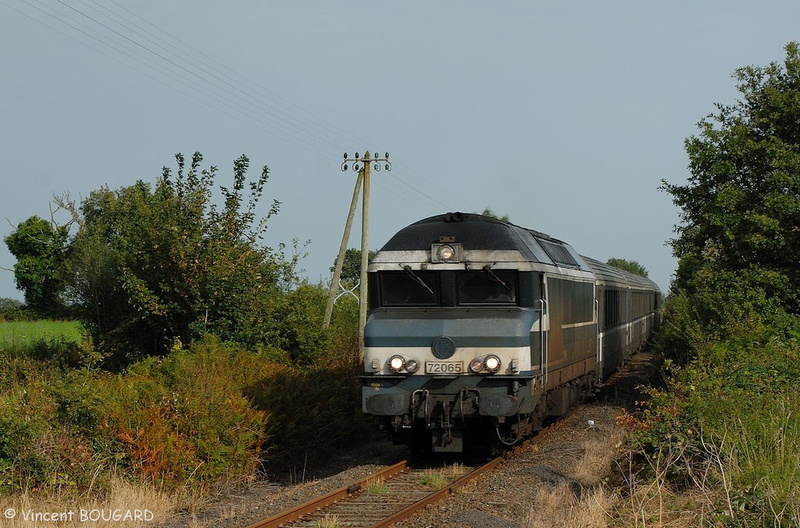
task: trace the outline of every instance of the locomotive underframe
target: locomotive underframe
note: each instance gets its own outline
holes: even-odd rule
[[[470,431],[469,438],[477,446],[512,444],[540,429],[547,417],[563,415],[572,405],[592,392],[597,374],[589,372],[557,387],[541,387],[540,379],[532,375],[504,376],[480,378],[469,376],[435,377],[422,380],[416,377],[363,376],[365,410],[378,419],[379,425],[395,442],[408,444],[414,448],[436,452],[463,452],[465,431]]]

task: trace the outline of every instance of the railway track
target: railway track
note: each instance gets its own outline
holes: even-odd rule
[[[253,524],[247,528],[276,528],[280,527],[303,528],[317,528],[328,525],[352,528],[372,528],[387,527],[408,517],[417,511],[445,497],[459,487],[500,464],[503,458],[498,458],[482,465],[470,466],[455,465],[448,467],[410,467],[405,460],[349,485],[326,494],[296,507]],[[446,483],[437,489],[425,483],[443,479]]]

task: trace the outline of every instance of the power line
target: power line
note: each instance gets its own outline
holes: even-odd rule
[[[112,50],[123,58],[115,57],[1,0],[1,4],[46,27],[152,80],[223,114],[245,123],[252,127],[300,148],[307,148],[309,142],[338,155],[346,143],[352,145],[353,141],[369,146],[366,142],[341,129],[314,116],[179,39],[113,0],[108,1],[156,31],[150,31],[119,12],[95,2],[100,9],[81,2],[96,14],[90,14],[61,0],[56,1],[67,10],[57,10],[53,4],[45,4],[46,10],[25,0],[21,2],[83,36]],[[404,168],[402,177],[396,173],[389,175],[398,185],[386,187],[388,191],[417,206],[420,196],[433,205],[448,207],[445,201],[447,193],[439,189],[427,193],[424,189],[436,188],[435,182],[421,179],[416,171],[401,161],[396,164]],[[242,81],[235,83],[228,81],[220,71],[219,66]],[[159,36],[159,32],[180,45],[176,46]],[[109,21],[104,23],[99,17]]]

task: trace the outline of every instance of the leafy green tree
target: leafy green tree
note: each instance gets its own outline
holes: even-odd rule
[[[699,122],[699,135],[689,137],[685,143],[691,174],[686,184],[681,185],[664,182],[662,186],[681,210],[681,224],[676,229],[677,236],[671,243],[679,264],[673,287],[691,293],[704,289],[718,277],[733,277],[738,284],[732,288],[752,287],[761,290],[765,299],[776,300],[792,313],[799,313],[800,263],[797,249],[800,245],[800,107],[800,50],[796,41],[785,46],[786,56],[782,64],[775,62],[766,67],[750,66],[738,69],[734,74],[741,99],[730,105],[717,104],[717,111]]]
[[[15,281],[18,289],[24,292],[26,305],[38,314],[47,316],[58,315],[64,307],[60,297],[65,285],[58,275],[58,271],[64,259],[69,230],[67,226],[58,226],[37,216],[33,216],[17,225],[17,229],[4,239],[9,250],[17,259],[14,269]]]
[[[684,483],[698,480],[686,476],[713,467],[708,481],[727,481],[735,509],[727,499],[711,505],[711,517],[726,518],[731,526],[780,526],[800,517],[800,503],[795,492],[800,484],[796,458],[785,457],[783,453],[797,454],[800,443],[794,422],[790,426],[784,417],[793,416],[800,398],[796,382],[800,331],[800,177],[800,49],[797,43],[788,43],[783,63],[774,62],[765,67],[747,66],[734,72],[740,97],[733,105],[717,105],[715,112],[699,122],[699,133],[686,139],[690,175],[686,184],[662,184],[681,210],[681,222],[671,243],[679,264],[657,340],[661,350],[683,364],[672,379],[670,393],[655,394],[644,429],[643,456],[662,461],[680,443],[687,459],[679,464],[689,471],[679,470],[668,477]]]
[[[361,249],[348,248],[345,252],[340,279],[344,286],[351,287],[358,283],[360,279],[361,263]],[[371,261],[377,253],[371,249],[368,253],[368,260]],[[332,274],[335,270],[335,260],[334,265],[329,268]]]
[[[282,300],[296,280],[297,253],[287,258],[283,244],[276,249],[261,245],[269,219],[278,212],[280,203],[274,200],[265,216],[258,218],[255,213],[270,171],[265,167],[257,180],[247,183],[246,174],[250,162],[245,155],[234,161],[232,187],[220,187],[221,200],[214,200],[213,188],[217,167],[201,170],[202,155],[195,153],[187,172],[183,155],[177,154],[177,174],[165,167],[154,187],[141,181],[115,191],[104,188],[92,192],[73,212],[80,226],[73,242],[66,269],[70,282],[69,294],[89,328],[96,345],[110,357],[109,365],[121,367],[144,355],[162,354],[174,347],[188,343],[205,334],[214,334],[223,340],[251,346],[286,346],[287,306]]]
[[[485,208],[482,212],[481,214],[493,218],[500,220],[504,222],[509,222],[509,215],[499,216],[490,209],[489,208]]]
[[[647,278],[648,274],[647,270],[640,264],[636,261],[630,261],[625,259],[617,258],[611,258],[607,260],[606,264],[641,276]]]
[[[26,310],[24,305],[22,302],[15,299],[7,298],[0,298],[0,322],[5,321],[25,320],[31,317],[31,314]]]

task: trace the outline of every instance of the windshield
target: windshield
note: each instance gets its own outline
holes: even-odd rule
[[[380,273],[380,279],[381,301],[384,306],[399,306],[403,305],[420,306],[439,305],[439,276],[437,272],[417,271],[408,270],[403,272]]]
[[[413,270],[407,268],[401,271],[378,272],[379,302],[381,306],[474,306],[485,305],[498,306],[517,305],[519,300],[518,272],[514,270],[498,270],[484,269],[464,271],[443,271]]]

